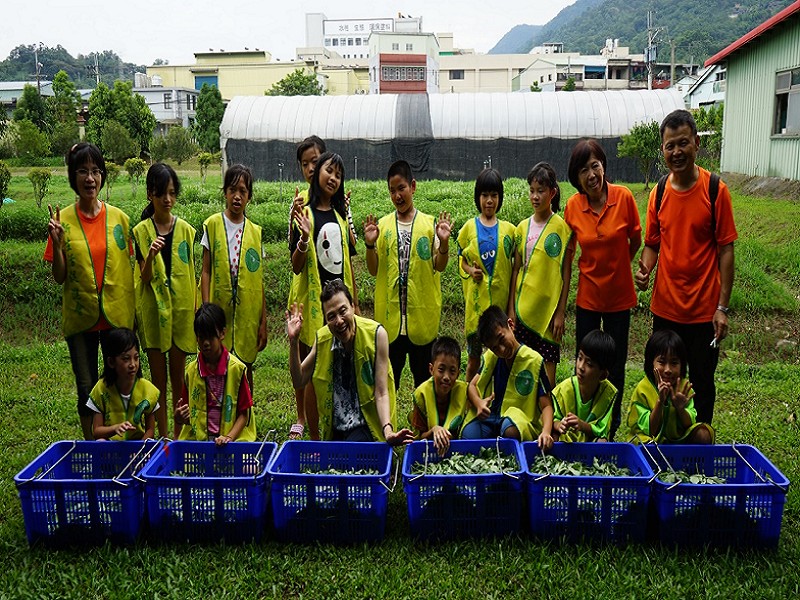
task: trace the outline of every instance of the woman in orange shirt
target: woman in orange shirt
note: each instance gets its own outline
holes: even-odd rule
[[[624,387],[630,320],[630,310],[637,302],[632,273],[631,263],[641,244],[641,224],[635,199],[627,188],[609,183],[605,176],[607,162],[604,150],[595,139],[585,139],[578,142],[572,150],[568,169],[569,181],[579,191],[568,200],[564,215],[565,221],[575,233],[573,238],[580,246],[578,291],[576,301],[576,348],[580,347],[583,337],[590,331],[601,328],[613,337],[616,348],[615,359],[608,378],[617,391],[613,409],[610,436],[611,442],[620,424],[620,411]]]

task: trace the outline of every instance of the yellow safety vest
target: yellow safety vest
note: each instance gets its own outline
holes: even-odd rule
[[[525,219],[516,227],[516,242],[518,255],[522,261],[517,280],[515,295],[515,310],[517,318],[525,327],[549,342],[558,344],[553,335],[550,324],[558,304],[563,285],[562,272],[564,258],[573,232],[562,218],[554,212],[548,220],[534,248],[529,263],[525,264],[527,240],[532,218]]]
[[[152,278],[148,283],[144,283],[138,270],[135,280],[138,331],[142,347],[166,352],[175,344],[182,352],[190,354],[196,352],[196,343],[193,331],[193,323],[196,306],[196,286],[194,251],[195,229],[182,219],[176,217],[171,248],[172,259],[170,276],[167,280],[165,264],[160,251],[152,262]],[[141,253],[146,258],[150,247],[158,235],[152,219],[145,219],[134,227],[133,233]]]
[[[537,438],[542,430],[538,393],[540,371],[544,360],[539,353],[524,345],[519,348],[512,364],[507,386],[502,402],[501,415],[504,418],[508,417],[515,425],[520,433],[522,441],[531,441]],[[490,351],[486,351],[483,355],[479,372],[480,376],[477,386],[481,399],[492,395],[494,372],[498,357]],[[468,413],[465,425],[477,418],[477,411],[473,406]],[[498,397],[495,402],[502,401]]]
[[[693,400],[690,399],[686,409],[691,418],[691,427],[684,429],[681,424],[676,409],[669,403],[666,407],[660,406],[657,387],[645,376],[637,385],[632,394],[628,419],[629,432],[636,442],[646,442],[654,440],[659,443],[669,443],[680,442],[686,439],[697,426],[706,426],[711,434],[713,442],[716,433],[710,425],[696,422],[696,411]],[[660,432],[650,432],[649,421],[652,410],[663,410]]]
[[[287,308],[294,303],[303,304],[303,324],[300,334],[300,341],[309,347],[313,345],[317,329],[324,325],[324,317],[320,300],[321,288],[315,241],[310,238],[304,268],[299,274],[293,274]],[[333,208],[341,233],[343,264],[342,278],[352,296],[355,290],[352,274],[349,247],[349,228],[346,222]],[[310,208],[306,208],[306,212],[311,222],[311,231],[312,237],[314,230],[314,219],[313,212]]]
[[[64,229],[63,248],[66,259],[66,276],[62,292],[62,327],[65,338],[89,330],[99,322],[101,313],[113,328],[133,328],[135,309],[132,259],[130,255],[130,240],[129,221],[127,215],[115,207],[105,204],[106,256],[102,287],[99,295],[91,252],[78,215],[78,203],[61,210],[61,222]]]
[[[377,352],[377,332],[380,325],[373,320],[354,315],[356,326],[354,346],[354,363],[358,396],[362,413],[375,441],[385,441],[375,400],[375,363]],[[326,325],[319,329],[316,336],[316,355],[312,383],[316,394],[318,409],[320,438],[325,441],[333,438],[333,356],[332,345],[334,337]],[[393,372],[387,357],[387,386],[390,404],[390,420],[394,429],[396,422],[396,399]]]
[[[441,311],[441,296],[440,273],[435,270],[433,261],[435,226],[433,217],[417,210],[411,227],[411,244],[407,280],[406,333],[414,345],[425,345],[434,340],[438,334]],[[386,328],[390,344],[399,336],[401,323],[400,300],[400,273],[398,249],[398,230],[396,212],[392,212],[379,220],[379,236],[375,246],[378,259],[374,305],[375,319]]]
[[[490,277],[487,273],[480,255],[477,222],[479,216],[466,222],[458,234],[458,243],[462,256],[470,266],[477,263],[485,273],[483,279],[478,283],[463,270],[461,260],[457,262],[462,281],[462,286],[465,302],[465,332],[468,336],[477,332],[478,319],[485,309],[492,305],[500,307],[505,313],[507,309],[511,282],[514,251],[515,227],[512,223],[498,219],[498,238],[493,273]]]
[[[237,283],[235,291],[231,279],[227,237],[222,212],[208,218],[204,224],[210,249],[211,269],[209,300],[223,309],[225,313],[227,326],[226,343],[229,342],[229,350],[245,363],[252,364],[257,356],[258,329],[260,324],[264,300],[263,263],[261,256],[261,228],[245,217],[241,247]]]
[[[179,440],[189,440],[204,441],[208,439],[207,419],[208,415],[208,402],[206,381],[200,374],[198,360],[196,359],[187,366],[185,374],[185,384],[188,391],[190,414],[189,423],[182,426]],[[220,435],[227,435],[236,421],[239,391],[246,373],[246,365],[229,352],[224,388],[224,400],[221,412]],[[254,412],[252,406],[249,411],[247,422],[236,441],[256,441],[256,428]]]
[[[146,429],[146,417],[154,411],[159,401],[160,392],[153,384],[145,379],[139,378],[135,380],[128,406],[126,410],[116,385],[109,387],[105,384],[105,380],[101,377],[90,393],[90,397],[103,416],[105,426],[110,426],[129,421],[137,428],[131,431],[127,431],[122,435],[114,435],[109,439],[118,441],[123,440],[143,440]]]
[[[461,427],[468,408],[467,395],[467,383],[459,380],[454,383],[449,395],[449,401],[443,427],[448,430],[460,433]],[[438,412],[434,382],[432,377],[417,387],[413,394],[413,402],[426,419],[428,430],[439,424]],[[416,431],[418,437],[426,431]]]
[[[585,402],[581,396],[577,376],[572,377],[559,383],[553,390],[554,420],[561,420],[570,412],[574,414],[581,420],[591,425],[594,438],[589,438],[582,432],[575,430],[570,430],[560,435],[559,441],[580,442],[593,441],[597,438],[609,439],[612,410],[617,391],[614,385],[610,383],[607,379],[600,382],[592,398]]]

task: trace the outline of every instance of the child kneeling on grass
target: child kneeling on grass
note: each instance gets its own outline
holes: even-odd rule
[[[180,440],[214,441],[219,447],[233,441],[255,441],[256,431],[252,397],[246,375],[247,367],[222,344],[226,333],[225,313],[218,305],[204,302],[197,311],[194,320],[194,329],[199,350],[197,359],[188,364],[185,371],[185,381],[180,403],[175,413],[176,422],[182,424]]]
[[[432,439],[439,454],[443,456],[448,450],[451,438],[457,437],[467,408],[467,382],[458,380],[461,364],[461,349],[457,341],[450,337],[442,336],[433,342],[429,369],[432,376],[415,390],[413,396],[414,407],[409,419],[417,439]]]
[[[608,380],[609,370],[615,359],[615,343],[612,336],[596,328],[583,337],[576,360],[575,375],[557,385],[553,391],[554,415],[554,437],[557,441],[574,442],[608,441],[611,423],[612,410],[617,391],[614,385]]]
[[[137,440],[153,438],[155,425],[155,412],[159,406],[159,390],[150,382],[142,378],[139,351],[139,342],[135,333],[126,327],[110,330],[107,340],[107,355],[103,375],[91,391],[87,405],[94,413],[92,424],[93,436],[95,440]]]
[[[550,384],[544,368],[544,360],[538,352],[519,343],[514,336],[513,323],[501,309],[495,306],[491,306],[483,312],[478,323],[478,333],[481,343],[489,349],[483,354],[481,368],[469,384],[468,398],[472,406],[461,434],[463,439],[480,439],[500,436],[525,441],[537,440],[540,447],[546,450],[552,447],[553,406],[550,397]]]
[[[697,422],[693,399],[694,394],[691,383],[686,379],[687,365],[687,351],[683,341],[674,331],[666,329],[654,332],[646,344],[644,363],[645,376],[634,389],[628,419],[630,433],[636,442],[654,441],[663,443],[714,444],[715,431],[709,424]]]

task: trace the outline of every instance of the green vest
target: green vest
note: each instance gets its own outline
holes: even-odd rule
[[[517,318],[525,327],[549,342],[557,344],[551,330],[550,323],[558,304],[563,284],[562,273],[563,261],[573,232],[563,219],[554,212],[549,219],[536,243],[527,267],[525,265],[527,239],[532,218],[525,219],[516,227],[516,242],[518,255],[521,261],[515,293],[515,310]]]
[[[448,407],[443,426],[447,430],[459,432],[469,405],[467,399],[467,382],[457,380],[450,391]],[[426,419],[428,431],[439,424],[439,415],[437,405],[433,376],[419,386],[413,393],[413,401],[415,405]],[[426,431],[416,431],[418,437]]]
[[[512,273],[512,264],[514,252],[515,226],[509,222],[498,219],[498,245],[496,251],[493,274],[489,277],[484,267],[484,278],[478,283],[462,269],[461,260],[457,261],[462,281],[462,286],[465,302],[465,332],[468,336],[477,332],[478,319],[485,309],[492,305],[500,307],[505,313],[507,309]],[[479,245],[477,225],[479,216],[466,222],[458,234],[458,245],[461,250],[461,256],[471,266],[476,263],[483,268]]]
[[[152,278],[148,283],[143,282],[139,270],[135,279],[137,322],[142,347],[166,352],[175,344],[182,352],[190,354],[196,352],[196,342],[193,330],[193,323],[196,306],[196,284],[194,254],[195,229],[180,218],[176,218],[171,249],[172,258],[170,279],[167,279],[165,266],[161,251],[156,255],[152,264]],[[141,253],[146,258],[150,248],[157,235],[152,219],[145,219],[134,227],[133,233]]]
[[[316,245],[313,240],[309,240],[304,269],[298,274],[293,274],[287,308],[294,303],[303,304],[303,324],[300,334],[300,341],[310,347],[313,345],[317,329],[323,326],[325,322],[320,299],[321,287],[316,250]],[[349,228],[347,223],[336,211],[332,209],[339,225],[341,234],[343,265],[342,279],[353,296],[354,290],[353,274],[350,261],[349,242]],[[312,210],[305,210],[311,222],[312,237],[314,230],[314,219]]]
[[[373,320],[354,315],[356,326],[354,346],[354,363],[358,396],[362,414],[375,440],[380,442],[385,440],[375,401],[375,380],[376,340],[379,324]],[[317,401],[319,420],[320,439],[325,440],[333,439],[333,356],[332,345],[334,337],[326,325],[318,330],[316,336],[316,355],[312,381]],[[390,405],[390,420],[394,428],[396,421],[395,390],[393,372],[387,356],[387,383]]]
[[[434,340],[438,333],[441,311],[440,273],[435,270],[433,260],[435,225],[433,217],[417,210],[412,225],[407,287],[406,333],[414,345],[425,345]],[[401,321],[400,300],[400,272],[398,250],[398,229],[395,211],[379,220],[379,236],[375,246],[378,259],[374,305],[375,319],[386,328],[390,343],[396,339],[400,332]]]
[[[208,218],[204,224],[207,234],[211,264],[209,300],[224,309],[227,325],[226,346],[229,342],[229,350],[245,363],[252,364],[255,360],[257,353],[257,337],[264,303],[263,263],[261,259],[261,228],[245,217],[240,255],[237,285],[235,291],[231,280],[227,238],[222,212]]]
[[[184,440],[206,441],[208,437],[207,422],[207,388],[205,380],[200,374],[198,360],[194,359],[187,367],[185,374],[185,384],[189,397],[190,418],[188,424],[183,425],[179,439]],[[246,373],[246,366],[232,354],[229,353],[224,388],[224,400],[221,414],[220,435],[227,435],[236,421],[239,390]],[[256,441],[256,429],[254,413],[252,407],[249,411],[247,422],[236,441]]]
[[[62,292],[62,327],[65,338],[89,330],[97,324],[102,314],[112,328],[133,328],[135,308],[134,297],[133,268],[129,247],[130,243],[129,221],[127,215],[115,207],[105,203],[106,252],[104,276],[100,294],[97,293],[96,277],[89,246],[78,215],[78,203],[61,210],[61,222],[64,230],[63,247],[66,259],[66,276]]]
[[[606,379],[601,381],[592,398],[585,402],[581,396],[577,377],[573,376],[561,382],[554,388],[552,396],[554,405],[554,420],[561,420],[570,412],[574,414],[581,420],[591,425],[594,437],[608,439],[613,405],[617,392],[616,387]],[[575,430],[569,430],[565,433],[560,435],[559,441],[579,442],[594,441],[590,439],[582,432]]]
[[[122,435],[114,435],[109,439],[118,441],[138,440],[143,439],[146,429],[146,416],[152,414],[158,403],[160,392],[152,383],[142,378],[136,378],[131,393],[131,397],[126,410],[116,385],[107,388],[104,378],[101,377],[90,393],[90,397],[103,416],[105,426],[117,425],[129,420],[137,429],[131,431],[127,431]]]
[[[512,364],[507,386],[502,402],[501,413],[502,418],[509,417],[521,434],[521,441],[534,441],[542,431],[541,414],[538,395],[539,375],[543,362],[541,355],[523,344],[519,348]],[[487,398],[493,391],[493,381],[494,371],[498,358],[495,354],[488,350],[483,354],[477,387],[480,397]],[[477,418],[477,410],[472,406],[465,421],[465,425]],[[495,398],[494,402],[500,402],[501,398]]]
[[[691,418],[691,427],[684,429],[681,424],[676,410],[670,403],[665,407],[660,406],[657,387],[645,376],[637,385],[632,394],[628,418],[629,434],[639,442],[645,442],[654,440],[658,443],[682,442],[696,427],[705,425],[714,439],[714,429],[709,425],[696,422],[696,411],[692,398],[685,409]],[[649,421],[652,410],[663,410],[660,432],[650,432]]]

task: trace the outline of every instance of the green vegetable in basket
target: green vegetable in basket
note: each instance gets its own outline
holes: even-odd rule
[[[411,472],[414,475],[426,474],[431,475],[447,475],[486,474],[520,470],[515,456],[501,452],[498,454],[497,449],[484,447],[476,454],[454,452],[448,457],[438,461],[438,455],[430,454],[426,468],[425,461],[417,461],[412,465]]]
[[[726,479],[721,477],[711,476],[701,473],[690,474],[684,470],[666,471],[662,472],[658,475],[658,479],[668,484],[679,483],[686,483],[703,485],[714,484],[722,484],[726,483]]]
[[[560,459],[552,455],[538,456],[533,460],[532,471],[536,473],[548,473],[554,475],[564,476],[621,477],[628,477],[633,475],[632,470],[626,467],[621,467],[611,462],[604,462],[598,459],[598,457],[593,457],[592,465],[587,465],[580,461],[568,461]]]
[[[324,475],[380,475],[380,472],[376,469],[367,468],[363,469],[350,468],[342,469],[330,468],[321,470],[310,466],[305,466],[299,471],[303,474]]]

